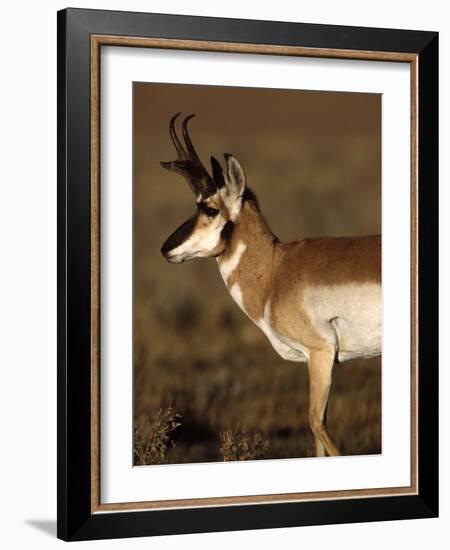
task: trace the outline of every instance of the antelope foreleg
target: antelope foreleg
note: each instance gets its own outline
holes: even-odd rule
[[[326,411],[332,378],[332,372],[335,356],[334,348],[312,352],[308,364],[310,387],[309,420],[310,426],[315,438],[316,450],[316,456],[325,456],[326,453],[331,456],[339,456],[340,452],[328,434],[325,423]]]

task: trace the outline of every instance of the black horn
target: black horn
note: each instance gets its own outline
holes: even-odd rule
[[[188,159],[189,157],[179,139],[176,133],[175,126],[175,121],[181,113],[176,113],[171,119],[169,125],[169,129],[172,141],[178,154],[180,158]]]
[[[189,154],[192,159],[201,164],[201,162],[193,145],[190,138],[187,125],[190,119],[192,119],[195,115],[196,114],[191,114],[185,118],[182,124],[182,127],[183,137]]]
[[[187,116],[182,123],[182,128],[183,136],[186,148],[181,143],[176,132],[175,125],[175,121],[180,113],[176,113],[170,120],[169,127],[171,138],[178,155],[178,159],[171,161],[161,161],[161,166],[169,170],[175,171],[184,177],[193,191],[196,195],[201,194],[202,198],[207,198],[216,192],[217,188],[213,180],[203,165],[193,145],[188,132],[187,124],[189,120],[195,116],[194,114]]]

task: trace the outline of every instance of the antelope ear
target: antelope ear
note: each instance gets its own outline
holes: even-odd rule
[[[246,178],[245,173],[242,167],[238,161],[233,155],[229,154],[224,155],[226,161],[227,167],[226,183],[229,190],[236,197],[240,197],[244,193],[246,182]]]

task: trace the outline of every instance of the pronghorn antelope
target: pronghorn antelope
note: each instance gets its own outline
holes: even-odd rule
[[[182,124],[184,146],[176,133],[175,121],[179,113],[169,121],[170,135],[178,155],[178,160],[160,163],[163,167],[184,176],[196,196],[197,212],[177,229],[162,246],[161,252],[169,262],[179,263],[197,257],[215,257],[222,277],[229,292],[238,305],[263,332],[279,355],[286,360],[307,362],[309,374],[309,423],[314,436],[317,456],[341,454],[326,430],[326,413],[334,363],[360,357],[366,358],[381,355],[381,236],[350,238],[310,238],[283,244],[272,232],[261,212],[256,197],[247,186],[244,170],[233,155],[225,154],[226,170],[211,156],[212,178],[202,164],[190,139],[187,124],[192,115],[185,118]]]

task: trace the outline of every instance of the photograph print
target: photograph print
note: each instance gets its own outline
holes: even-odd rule
[[[133,82],[133,466],[271,459],[290,459],[380,454],[382,450],[381,197],[381,94],[373,94]]]

